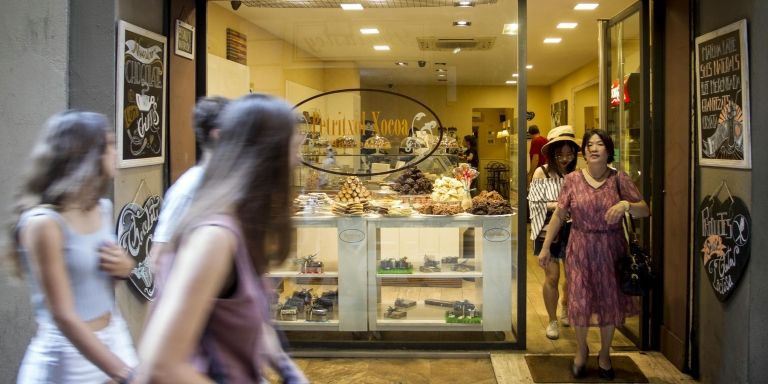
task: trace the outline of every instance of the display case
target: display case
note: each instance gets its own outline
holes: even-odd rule
[[[273,301],[273,314],[276,324],[284,330],[363,331],[368,329],[364,313],[367,304],[364,289],[367,283],[365,262],[367,249],[365,221],[360,218],[351,218],[328,216],[312,216],[310,217],[294,217],[293,222],[296,229],[296,246],[291,258],[282,265],[271,269],[267,276],[272,278],[276,288],[276,297]]]
[[[295,217],[296,245],[294,256],[280,267],[272,268],[268,274],[278,289],[272,306],[276,325],[287,331],[347,331],[351,332],[396,330],[465,331],[503,332],[511,329],[511,301],[512,267],[510,226],[513,215],[495,216],[458,215],[438,217],[416,216],[404,218],[370,217]]]
[[[368,218],[368,328],[374,331],[398,330],[403,331],[489,331],[498,332],[511,331],[511,285],[512,281],[511,232],[511,215],[495,216],[456,215],[437,217],[417,216],[405,218]]]

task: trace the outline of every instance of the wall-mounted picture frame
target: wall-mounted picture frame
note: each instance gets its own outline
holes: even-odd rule
[[[747,169],[751,169],[751,131],[749,85],[749,59],[747,37],[747,20],[742,20],[695,38],[696,95],[698,160],[701,166],[710,166]]]
[[[194,60],[195,52],[195,27],[180,20],[176,20],[174,46],[176,55],[192,60]]]
[[[553,128],[564,125],[567,125],[568,121],[568,103],[567,99],[551,104],[551,127]]]
[[[120,20],[118,24],[117,61],[116,132],[118,159],[118,167],[124,168],[160,164],[164,163],[165,151],[165,135],[167,52],[167,41],[166,37]]]

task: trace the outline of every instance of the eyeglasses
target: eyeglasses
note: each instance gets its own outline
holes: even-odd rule
[[[575,158],[574,154],[565,154],[563,155],[557,155],[555,156],[556,160],[565,160],[570,161],[574,159]]]

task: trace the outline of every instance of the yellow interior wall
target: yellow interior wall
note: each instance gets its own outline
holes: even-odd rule
[[[576,107],[574,103],[574,96],[575,90],[597,80],[599,75],[598,68],[598,61],[596,60],[583,66],[550,86],[550,97],[549,102],[550,106],[547,110],[547,119],[549,120],[549,112],[551,109],[551,104],[561,101],[565,99],[568,101],[568,124],[573,126],[577,137],[583,136],[583,124],[577,128],[576,116]],[[553,128],[548,122],[547,129],[543,129],[544,125],[539,125],[542,135],[546,136],[549,130]],[[594,100],[594,105],[597,105],[598,98],[596,94]],[[581,113],[583,114],[583,108]]]
[[[574,108],[573,113],[574,117],[573,124],[575,134],[577,139],[581,138],[585,132],[585,129],[598,128],[595,119],[599,118],[598,108],[599,92],[599,87],[597,83],[575,92],[574,99]],[[594,107],[594,114],[585,119],[585,107]]]
[[[326,90],[324,85],[326,70],[322,61],[311,59],[312,55],[299,50],[291,44],[280,39],[235,14],[217,6],[208,6],[207,47],[209,53],[226,59],[226,31],[229,27],[247,36],[247,64],[251,78],[250,87],[251,91],[285,97],[286,93],[285,85],[288,80],[318,90]],[[346,79],[351,84],[356,80]]]

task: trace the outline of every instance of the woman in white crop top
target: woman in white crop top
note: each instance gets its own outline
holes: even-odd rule
[[[116,308],[114,297],[114,280],[128,277],[135,263],[115,242],[112,221],[112,204],[102,198],[115,172],[114,136],[104,115],[90,112],[66,111],[55,115],[49,119],[31,154],[31,168],[22,181],[20,193],[16,201],[15,213],[18,217],[13,233],[14,245],[10,252],[17,264],[19,274],[26,276],[38,329],[27,350],[17,378],[19,383],[82,383],[129,382],[137,360],[127,327]]]

